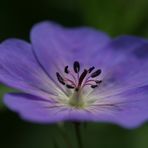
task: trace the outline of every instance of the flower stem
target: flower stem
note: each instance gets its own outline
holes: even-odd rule
[[[78,148],[84,148],[82,146],[82,142],[80,128],[80,123],[78,122],[74,122],[74,125],[77,139],[78,143]]]
[[[64,129],[58,126],[59,131],[60,131],[62,138],[63,136],[63,140],[64,140],[67,147],[68,148],[72,148],[72,146],[69,140],[68,136],[64,130],[62,130]]]

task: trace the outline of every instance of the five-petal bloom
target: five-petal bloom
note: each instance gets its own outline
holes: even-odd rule
[[[90,28],[76,28],[72,29],[66,28],[51,22],[44,22],[34,26],[31,32],[31,44],[18,39],[9,39],[0,44],[0,81],[9,86],[22,91],[23,92],[6,94],[4,98],[4,102],[10,109],[19,113],[22,118],[33,122],[50,123],[61,121],[95,121],[115,123],[124,127],[132,128],[139,125],[148,119],[148,59],[146,55],[148,48],[148,41],[137,37],[127,36],[122,36],[112,40],[106,34]]]

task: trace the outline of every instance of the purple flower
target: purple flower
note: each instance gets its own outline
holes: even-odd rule
[[[62,27],[54,23],[48,22],[44,22],[34,26],[31,32],[31,44],[18,39],[9,39],[0,44],[0,81],[9,86],[23,91],[19,93],[10,93],[5,95],[4,99],[4,103],[12,110],[19,113],[22,118],[29,121],[43,123],[52,123],[62,121],[87,121],[108,122],[115,123],[121,126],[129,128],[137,127],[138,126],[148,119],[148,59],[146,53],[148,50],[148,41],[137,37],[127,36],[122,36],[111,40],[106,34],[90,28],[75,28],[71,29]]]

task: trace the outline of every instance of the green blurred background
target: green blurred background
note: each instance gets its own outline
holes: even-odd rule
[[[37,22],[44,20],[51,20],[56,21],[66,26],[81,26],[85,25],[97,28],[108,33],[109,34],[114,37],[118,35],[125,34],[138,35],[136,36],[148,37],[148,17],[147,13],[148,7],[148,0],[78,0],[4,0],[0,0],[0,41],[10,37],[15,37],[24,39],[29,40],[29,33],[31,26]],[[14,113],[5,108],[2,102],[2,97],[5,92],[10,92],[14,90],[1,85],[0,86],[0,148],[66,148],[65,142],[65,138],[63,139],[62,135],[57,125],[39,125],[30,123],[23,121]],[[84,148],[128,148],[148,148],[148,124],[146,123],[142,126],[137,129],[131,130],[124,129],[115,125],[99,123],[88,123],[86,127],[81,127],[82,138],[83,142]],[[73,125],[70,123],[65,123],[65,130],[73,148],[77,148],[76,138]]]

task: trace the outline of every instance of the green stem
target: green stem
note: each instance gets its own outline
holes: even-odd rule
[[[82,143],[81,135],[80,128],[80,123],[78,122],[74,122],[74,125],[77,139],[78,143],[78,147],[81,148],[83,148]]]
[[[58,125],[58,128],[62,136],[64,141],[65,141],[65,143],[67,146],[67,148],[72,148],[72,146],[69,140],[68,136],[64,130],[60,127]]]

